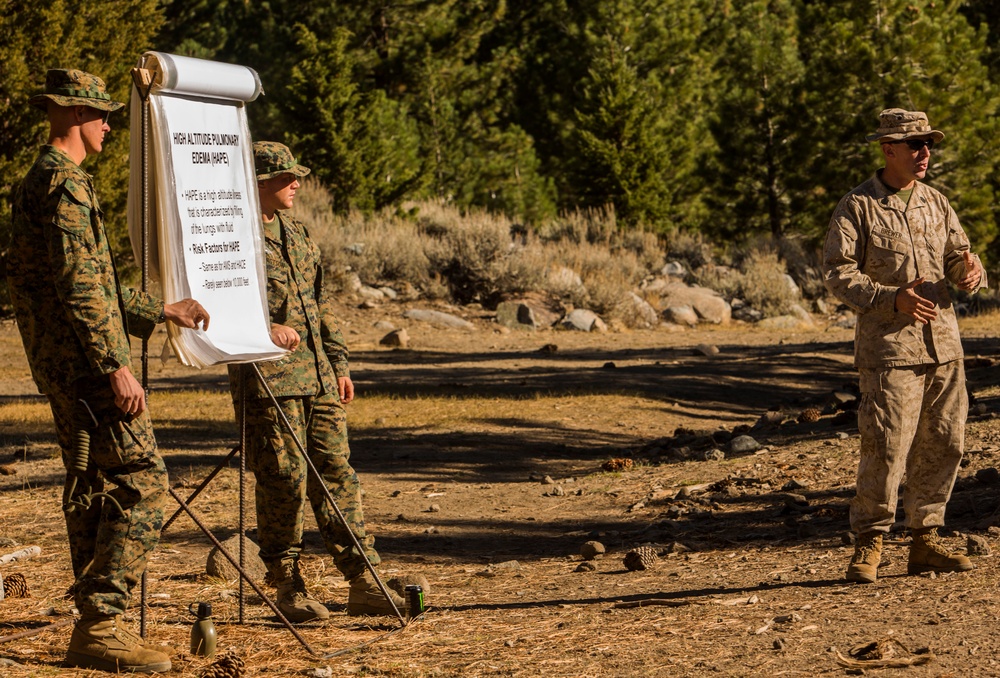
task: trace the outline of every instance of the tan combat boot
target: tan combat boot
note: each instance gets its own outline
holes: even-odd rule
[[[71,666],[110,672],[136,672],[143,673],[166,672],[171,669],[171,662],[168,655],[145,644],[142,639],[125,628],[120,616],[96,616],[81,618],[74,627],[65,663]]]
[[[974,569],[972,562],[964,555],[950,552],[940,541],[935,527],[913,530],[907,570],[910,575],[929,571],[940,572],[966,571]]]
[[[855,551],[846,573],[846,580],[861,583],[872,583],[876,581],[878,568],[881,560],[882,542],[883,536],[881,532],[866,532],[858,536],[855,547]]]
[[[369,571],[365,570],[362,574],[356,576],[349,580],[350,587],[347,610],[349,615],[353,616],[368,615],[396,615],[391,603],[383,594]],[[402,598],[390,589],[386,589],[400,614],[406,614],[406,604]]]
[[[316,620],[326,620],[329,616],[329,610],[321,603],[310,596],[307,591],[299,570],[297,560],[285,560],[278,563],[271,571],[271,578],[277,589],[277,605],[282,614],[291,622],[298,623]]]

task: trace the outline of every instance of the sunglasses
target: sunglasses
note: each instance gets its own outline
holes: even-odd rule
[[[918,152],[926,146],[929,151],[933,149],[934,143],[934,139],[906,139],[908,140],[897,141],[891,143],[898,144],[902,143],[907,145],[909,149],[915,152]]]

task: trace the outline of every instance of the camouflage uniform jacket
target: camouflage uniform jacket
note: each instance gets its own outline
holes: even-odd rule
[[[310,237],[304,225],[287,215],[277,212],[275,220],[264,225],[268,305],[271,323],[290,326],[299,333],[301,341],[296,350],[275,361],[262,361],[257,365],[276,397],[304,397],[337,392],[337,378],[349,376],[348,349],[334,314],[330,296],[324,286],[320,251]],[[250,398],[265,398],[266,394],[254,378],[249,380],[248,393]],[[235,368],[231,368],[231,382],[235,391]]]
[[[41,393],[54,393],[80,378],[105,376],[131,363],[128,329],[141,338],[150,336],[163,310],[163,302],[143,292],[120,286],[91,176],[59,149],[46,145],[18,188],[13,201],[11,234],[4,255],[11,299],[34,381]]]
[[[858,313],[855,340],[855,365],[861,369],[948,362],[963,357],[955,310],[946,281],[958,282],[966,274],[962,253],[970,249],[969,241],[947,199],[938,191],[920,182],[915,183],[908,205],[883,183],[880,172],[843,197],[832,218],[823,251],[824,283],[834,295]],[[926,280],[915,291],[936,304],[938,317],[927,325],[918,323],[910,316],[895,310],[895,299],[898,288],[920,277]],[[984,272],[979,288],[987,284]]]

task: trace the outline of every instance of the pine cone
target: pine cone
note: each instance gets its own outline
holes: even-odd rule
[[[26,580],[22,573],[15,573],[3,578],[3,586],[4,596],[8,598],[25,598],[30,597]]]
[[[633,460],[629,458],[612,458],[602,464],[602,468],[604,471],[611,472],[623,471],[631,469],[633,465]]]
[[[218,659],[201,673],[201,678],[242,678],[244,673],[245,665],[244,661],[237,655],[230,651],[219,656]]]
[[[659,560],[656,550],[648,546],[642,546],[628,552],[623,559],[623,563],[626,568],[631,571],[652,569]]]
[[[821,413],[819,409],[815,408],[807,408],[800,413],[797,420],[801,423],[813,423],[819,420]]]

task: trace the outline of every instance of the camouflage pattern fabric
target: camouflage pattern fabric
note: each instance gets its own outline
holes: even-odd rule
[[[342,524],[327,504],[324,494],[270,400],[248,400],[247,405],[247,464],[257,479],[255,493],[260,556],[271,567],[283,560],[296,559],[302,548],[305,501],[310,503],[327,550],[347,580],[364,571],[364,565]],[[319,471],[337,504],[372,564],[377,565],[381,559],[374,549],[374,538],[365,531],[359,479],[349,462],[350,452],[347,437],[346,413],[335,392],[312,398],[279,398],[280,406],[291,423],[295,433]]]
[[[300,222],[278,212],[274,221],[265,225],[265,253],[267,277],[267,295],[271,322],[288,326],[300,332],[301,341],[297,349],[276,361],[261,361],[258,366],[276,396],[310,396],[337,392],[337,377],[349,376],[347,346],[334,314],[330,296],[324,288],[322,264],[319,249],[311,240],[306,229]],[[256,380],[251,380],[247,390],[250,398],[265,398],[266,394]],[[231,366],[231,375],[236,368]]]
[[[861,451],[857,477],[857,493],[851,504],[851,527],[858,535],[871,531],[888,532],[895,519],[899,485],[905,476],[904,510],[907,527],[914,529],[943,526],[946,505],[950,497],[963,452],[965,427],[968,405],[963,360],[956,360],[944,364],[860,370],[861,403],[857,414],[861,435]]]
[[[167,501],[168,475],[162,459],[158,454],[148,410],[129,422],[123,421],[121,412],[114,403],[114,394],[105,380],[92,378],[75,381],[69,390],[48,395],[65,466],[71,468],[75,430],[81,419],[79,399],[85,399],[99,422],[90,429],[90,462],[85,477],[92,492],[106,492],[116,499],[125,513],[124,519],[109,501],[98,498],[86,512],[79,508],[65,513],[75,582],[74,591],[76,606],[83,615],[116,615],[125,613],[134,587],[140,580],[148,555],[158,544]]]
[[[824,248],[824,276],[827,289],[858,313],[855,341],[855,366],[869,368],[949,362],[963,358],[956,315],[946,281],[958,282],[965,272],[962,252],[970,250],[969,241],[947,199],[936,190],[916,181],[908,205],[892,193],[876,174],[842,199],[832,218]],[[937,304],[937,318],[927,325],[917,324],[911,316],[895,311],[895,299],[898,288],[920,277],[926,278],[916,292]],[[979,288],[988,286],[984,272]]]
[[[78,609],[85,614],[118,614],[124,612],[131,590],[145,566],[145,556],[158,542],[166,485],[166,472],[156,450],[147,414],[128,424],[120,420],[107,375],[132,362],[125,322],[140,335],[149,336],[163,309],[162,301],[119,285],[100,210],[90,177],[62,151],[46,145],[14,195],[11,236],[3,249],[11,299],[33,377],[39,390],[49,397],[65,461],[72,455],[77,400],[85,397],[101,421],[91,433],[91,464],[87,475],[97,489],[102,486],[99,472],[127,514],[124,520],[106,506],[66,515],[76,584]]]
[[[108,93],[104,82],[100,77],[75,69],[49,69],[46,74],[45,91],[28,99],[30,104],[45,111],[50,101],[64,107],[82,105],[106,111],[115,111],[124,107],[124,103],[113,101]]]
[[[374,539],[365,532],[359,480],[349,462],[346,413],[338,397],[337,377],[349,376],[347,347],[334,315],[330,298],[324,288],[320,252],[301,223],[278,211],[274,220],[264,224],[268,303],[271,322],[291,327],[300,333],[301,342],[295,351],[276,361],[262,361],[257,364],[338,505],[373,565],[381,561],[373,547]],[[348,579],[364,571],[363,562],[350,543],[350,538],[326,504],[323,494],[294,442],[282,426],[277,412],[253,374],[246,379],[248,444],[247,460],[257,479],[256,501],[261,557],[272,566],[281,560],[297,558],[300,553],[306,497],[310,502],[327,549],[338,568]],[[230,382],[236,404],[239,400],[240,370],[245,368],[230,366]]]
[[[35,383],[42,393],[59,392],[76,379],[109,374],[132,363],[127,330],[140,337],[150,336],[163,309],[163,302],[139,291],[119,286],[101,211],[90,177],[62,151],[46,145],[14,196],[10,240],[4,252],[11,299],[19,329]]]
[[[284,173],[288,173],[298,177],[303,177],[310,173],[310,169],[298,163],[288,147],[281,143],[270,141],[258,141],[253,144],[256,177],[259,182]]]

